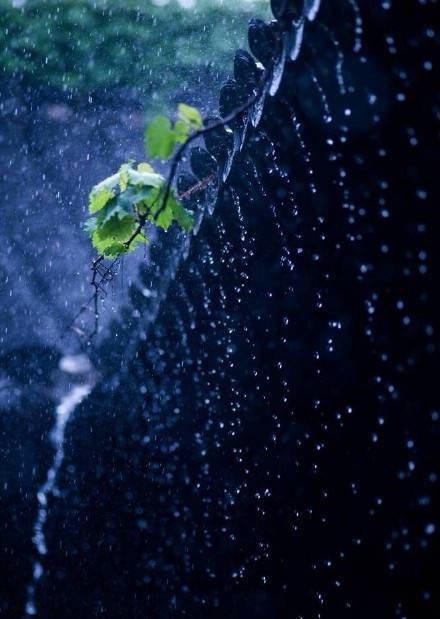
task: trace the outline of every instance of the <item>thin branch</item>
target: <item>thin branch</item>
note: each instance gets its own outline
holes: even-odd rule
[[[138,225],[135,230],[129,238],[128,240],[123,243],[124,247],[128,250],[131,244],[136,237],[141,233],[144,226],[146,222],[147,216],[143,214],[140,214],[139,217],[138,221]]]
[[[191,134],[184,143],[179,146],[172,159],[171,166],[164,188],[163,196],[159,207],[153,216],[155,222],[161,213],[165,209],[179,164],[189,145],[196,140],[214,130],[228,125],[253,106],[263,94],[267,84],[267,80],[271,75],[279,49],[278,48],[281,40],[278,36],[277,41],[278,45],[272,58],[262,74],[259,83],[252,96],[244,103],[233,110],[226,116],[205,126]],[[119,257],[114,260],[101,276],[98,283],[97,278],[100,264],[105,258],[104,254],[100,254],[94,261],[92,265],[92,279],[90,283],[94,288],[94,292],[90,299],[79,311],[73,321],[73,326],[77,319],[89,306],[93,301],[95,322],[93,331],[88,337],[89,342],[98,331],[98,306],[99,294],[103,292],[102,285],[110,280],[109,274],[113,273],[113,268]],[[216,174],[212,174],[204,178],[184,192],[176,197],[181,200],[200,190],[204,189],[212,181],[216,178]],[[147,215],[140,213],[138,219],[138,225],[130,237],[123,244],[125,248],[129,249],[130,245],[142,230],[147,220]]]
[[[109,282],[113,277],[113,271],[114,267],[118,261],[119,257],[115,258],[109,266],[105,268],[103,273],[100,272],[99,267],[105,257],[102,253],[93,262],[91,267],[92,273],[92,278],[90,282],[94,289],[93,293],[87,301],[87,302],[83,304],[73,319],[71,324],[67,326],[62,336],[63,339],[66,332],[71,329],[78,333],[80,330],[75,325],[75,323],[81,314],[85,312],[93,302],[94,307],[95,321],[95,327],[92,333],[87,336],[87,334],[81,331],[80,335],[88,340],[89,340],[97,333],[97,324],[96,317],[98,313],[97,308],[99,296],[99,293],[105,293],[103,285]],[[97,276],[101,274],[101,278],[97,282]]]
[[[213,122],[191,134],[184,143],[180,145],[173,157],[171,168],[166,181],[165,190],[161,204],[154,216],[155,220],[165,208],[171,189],[178,166],[188,146],[195,140],[220,127],[224,127],[234,121],[239,116],[250,108],[259,98],[263,93],[266,81],[271,72],[274,61],[272,61],[264,71],[257,89],[251,97],[244,103],[240,106],[236,108],[229,114],[223,118]]]
[[[203,178],[198,182],[187,190],[180,194],[176,195],[176,200],[182,200],[186,198],[195,193],[204,189],[217,177],[217,173],[213,173]]]

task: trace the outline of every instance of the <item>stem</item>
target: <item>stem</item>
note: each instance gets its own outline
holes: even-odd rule
[[[194,193],[203,189],[209,185],[209,183],[215,179],[217,175],[213,173],[213,174],[203,178],[197,183],[189,188],[189,189],[178,195],[176,195],[176,200],[182,200],[188,197]]]
[[[168,200],[177,167],[187,148],[192,142],[215,129],[226,126],[237,118],[241,114],[249,109],[258,99],[262,94],[268,78],[272,71],[275,60],[275,54],[271,61],[265,69],[261,77],[257,88],[253,95],[244,103],[240,106],[236,108],[229,114],[223,118],[213,122],[206,126],[192,133],[184,143],[180,145],[173,157],[171,168],[167,178],[164,195],[160,206],[154,216],[155,221],[164,209]]]
[[[165,209],[178,166],[188,146],[197,139],[218,128],[226,126],[251,107],[263,93],[273,68],[279,49],[281,38],[277,36],[277,48],[269,63],[262,74],[258,85],[253,94],[248,100],[221,119],[215,121],[191,134],[184,143],[179,146],[173,157],[170,170],[164,188],[164,193],[160,205],[152,218],[156,221],[161,212]],[[89,342],[98,330],[98,304],[99,292],[102,284],[106,279],[107,273],[111,273],[112,269],[119,257],[115,258],[98,283],[96,279],[99,265],[105,258],[104,254],[100,254],[93,262],[92,267],[93,275],[90,283],[94,288],[94,292],[88,303],[81,308],[74,320],[93,302],[95,315],[95,324],[93,332],[89,336]],[[205,188],[216,177],[215,173],[204,178],[176,198],[183,199],[195,192]],[[137,235],[141,233],[147,219],[147,214],[139,214],[137,227],[128,240],[122,244],[127,250]]]

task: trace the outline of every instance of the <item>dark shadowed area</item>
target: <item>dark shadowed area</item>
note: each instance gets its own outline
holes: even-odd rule
[[[0,405],[0,477],[2,521],[0,528],[0,615],[5,617],[262,618],[297,619],[384,618],[414,619],[438,617],[439,476],[438,316],[435,178],[439,122],[437,1],[295,0],[233,4],[209,2],[138,6],[134,3],[41,2],[3,3],[4,71],[0,94],[3,210],[1,274]],[[201,181],[204,188],[185,197],[183,205],[194,212],[196,225],[188,235],[176,227],[154,233],[148,248],[123,257],[99,302],[99,333],[90,343],[84,336],[95,323],[91,307],[74,318],[91,293],[88,283],[93,250],[82,229],[89,189],[129,159],[144,160],[143,129],[152,112],[172,110],[180,100],[197,106],[205,117],[226,116],[253,96],[255,100],[224,128],[216,129],[188,149],[176,180],[179,193]],[[148,45],[165,77],[149,74],[136,55]],[[77,32],[78,60],[72,60],[72,32]],[[35,20],[40,15],[45,27],[38,35]],[[188,33],[184,48],[178,28]]]

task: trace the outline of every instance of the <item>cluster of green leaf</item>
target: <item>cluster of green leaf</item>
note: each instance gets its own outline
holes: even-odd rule
[[[202,70],[205,85],[213,88],[224,75],[224,67],[230,65],[235,48],[243,44],[246,33],[244,25],[255,8],[248,4],[207,1],[197,3],[195,9],[185,9],[173,0],[165,6],[157,6],[147,0],[27,0],[21,3],[21,8],[14,7],[11,0],[0,0],[0,74],[71,91],[101,93],[104,88],[136,87],[144,96],[159,92],[158,109],[163,109],[163,101],[169,101],[177,91],[196,85]]]
[[[174,221],[186,232],[190,231],[193,225],[192,213],[184,208],[176,198],[174,188],[170,187],[165,204],[166,180],[148,163],[141,163],[134,167],[134,161],[122,165],[117,173],[107,178],[93,187],[89,197],[89,212],[92,216],[86,222],[84,227],[98,253],[107,258],[111,258],[133,251],[139,244],[149,242],[143,230],[144,224],[148,222],[166,231]],[[172,155],[176,143],[185,143],[191,132],[202,127],[202,117],[196,108],[180,103],[178,107],[178,116],[172,127],[170,119],[164,116],[158,116],[152,119],[145,132],[147,151],[150,157],[166,159]]]

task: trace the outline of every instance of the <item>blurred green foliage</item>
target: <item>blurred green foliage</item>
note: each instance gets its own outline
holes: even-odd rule
[[[163,100],[172,93],[195,87],[198,79],[213,85],[226,73],[232,71],[232,57],[237,46],[246,44],[247,20],[256,12],[265,15],[267,2],[225,2],[201,0],[191,8],[183,8],[176,0],[159,7],[148,1],[120,0],[116,1],[68,0],[0,0],[0,66],[4,76],[74,92],[100,92],[118,88],[135,87],[145,94]]]

